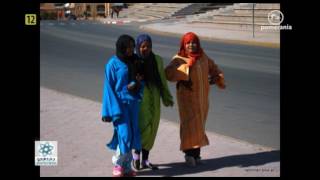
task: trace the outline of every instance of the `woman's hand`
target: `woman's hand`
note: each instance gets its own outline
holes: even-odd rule
[[[141,81],[143,80],[143,75],[137,74],[136,76],[136,80],[132,81],[128,84],[127,89],[131,92],[136,93],[139,89],[141,85]]]
[[[144,77],[143,76],[143,75],[138,74],[136,75],[136,79],[138,82],[142,81]]]
[[[110,117],[102,117],[102,121],[105,122],[111,122],[112,121]]]
[[[221,73],[218,75],[219,77],[216,83],[219,88],[221,89],[225,89],[226,87],[224,77],[225,76]]]
[[[166,107],[171,106],[171,108],[174,104],[173,100],[166,100],[168,101],[163,101],[163,102]]]

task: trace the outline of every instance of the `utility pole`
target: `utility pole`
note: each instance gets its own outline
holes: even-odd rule
[[[108,7],[107,9],[108,3],[104,3],[104,14],[107,18],[108,16]]]
[[[93,9],[93,20],[96,20],[96,3],[93,3],[93,7],[92,5]]]
[[[252,3],[252,10],[253,8],[252,13],[253,11],[252,20],[253,34],[253,38],[255,38],[255,26],[254,21],[255,17],[254,19],[254,13],[255,3]]]
[[[109,18],[110,12],[110,4],[112,3],[107,3],[107,14]]]

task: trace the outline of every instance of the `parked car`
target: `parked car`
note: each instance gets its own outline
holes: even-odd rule
[[[68,17],[68,20],[77,20],[77,18],[74,14],[70,14]]]
[[[68,20],[76,20],[77,18],[75,15],[70,13],[66,13],[65,16]]]

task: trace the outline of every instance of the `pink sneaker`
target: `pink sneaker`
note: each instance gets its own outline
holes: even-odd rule
[[[120,166],[116,166],[113,168],[113,172],[111,173],[113,173],[113,177],[123,177],[124,175],[124,169]]]

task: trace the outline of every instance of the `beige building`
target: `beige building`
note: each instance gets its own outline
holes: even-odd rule
[[[92,18],[99,17],[107,17],[110,13],[110,3],[75,3],[74,2],[75,6],[72,11],[78,17],[86,16],[85,15],[86,13],[88,17],[94,17]]]
[[[78,17],[84,16],[86,13],[88,17],[96,18],[97,17],[106,17],[110,16],[112,10],[111,10],[113,6],[122,6],[125,4],[123,3],[74,3],[75,5],[74,10],[74,14]]]
[[[85,18],[86,17],[95,19],[96,18],[103,17],[107,17],[111,14],[111,10],[112,6],[116,5],[120,5],[124,3],[40,3],[40,10],[41,16],[49,14],[52,16],[54,16],[51,14],[55,14],[56,18],[59,19],[64,18],[64,14],[69,11],[77,17],[81,17]]]
[[[60,19],[64,17],[64,11],[63,4],[61,3],[57,4],[59,3],[40,3],[40,18],[45,19]]]

